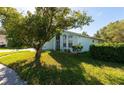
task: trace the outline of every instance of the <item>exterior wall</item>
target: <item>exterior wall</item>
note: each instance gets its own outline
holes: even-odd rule
[[[67,38],[67,42],[65,43],[67,43],[67,47],[65,49],[61,44],[61,48],[62,50],[66,49],[70,49],[72,52],[72,48],[69,48],[68,44],[68,40],[69,38],[67,37],[72,36],[72,39],[73,45],[82,45],[83,47],[82,52],[85,51],[89,51],[89,49],[90,45],[98,43],[98,40],[93,39],[80,36],[81,35],[75,35],[74,33],[66,32],[67,33],[63,33],[62,35],[66,35],[67,36],[66,40]],[[63,42],[60,43],[63,44]],[[61,35],[61,37],[62,37],[62,36]],[[62,40],[61,39],[61,41],[62,41]]]
[[[60,50],[65,51],[63,50],[68,49],[72,52],[73,52],[71,46],[70,48],[68,42],[69,44],[69,36],[72,36],[71,41],[72,39],[72,45],[79,45],[79,44],[83,46],[83,48],[81,52],[88,51],[89,51],[89,49],[90,45],[95,44],[99,42],[99,40],[86,37],[84,37],[80,35],[74,34],[76,33],[67,32],[63,32],[60,36]],[[44,48],[43,46],[43,50],[56,50],[56,37],[54,37],[54,38],[49,41],[50,42],[45,43]],[[66,35],[66,47],[63,46],[63,41],[64,43],[63,39],[63,36]]]
[[[84,38],[84,37],[80,39],[81,43],[83,46],[83,50],[81,51],[89,51],[90,45],[98,43],[98,41],[93,39],[88,38]]]
[[[45,43],[42,49],[45,50],[55,50],[55,41],[56,41],[55,37],[53,38],[49,41]]]

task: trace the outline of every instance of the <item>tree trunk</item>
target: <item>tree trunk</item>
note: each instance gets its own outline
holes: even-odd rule
[[[35,61],[34,61],[36,65],[41,65],[40,60],[42,49],[41,48],[37,48],[36,51],[35,57]]]

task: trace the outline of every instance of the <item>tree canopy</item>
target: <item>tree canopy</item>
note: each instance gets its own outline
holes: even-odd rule
[[[25,17],[14,8],[9,7],[5,8],[7,7],[1,7],[0,10],[0,21],[2,24],[2,28],[4,28],[6,32],[5,32],[7,36],[6,35],[7,39],[9,48],[10,47],[17,47],[15,48],[20,47],[22,46],[22,43],[20,39],[21,34],[20,33],[21,31],[20,26],[24,18]]]
[[[88,32],[83,31],[82,34],[84,36],[90,36],[86,33]]]
[[[52,38],[59,33],[59,35],[62,31],[75,28],[81,28],[86,25],[88,25],[93,21],[91,16],[89,16],[84,12],[77,11],[73,11],[69,8],[63,7],[64,8],[48,7],[39,7],[35,8],[35,13],[31,13],[29,10],[26,15],[24,15],[20,13],[14,8],[0,8],[0,17],[2,24],[2,26],[6,29],[7,33],[8,41],[12,42],[10,44],[10,45],[17,46],[22,46],[31,47],[36,49],[36,59],[39,59],[43,45]]]
[[[119,21],[113,22],[104,27],[98,31],[97,32],[95,35],[95,37],[103,39],[109,42],[124,42],[124,20]]]

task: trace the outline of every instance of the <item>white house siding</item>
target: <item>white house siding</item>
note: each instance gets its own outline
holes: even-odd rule
[[[55,50],[55,41],[56,41],[55,37],[53,38],[49,41],[45,43],[42,49],[45,50]]]
[[[93,39],[90,39],[90,38],[84,38],[84,36],[81,41],[82,41],[82,45],[83,45],[83,51],[89,51],[89,48],[91,44],[94,44],[95,42],[93,42]],[[94,40],[94,41],[96,41]]]
[[[74,33],[68,32],[64,32],[61,36],[61,41],[60,39],[61,43],[61,50],[68,49],[70,49],[72,52],[72,48],[69,48],[68,44],[68,40],[69,38],[67,37],[72,36],[72,39],[73,45],[79,45],[79,44],[83,46],[82,52],[85,51],[89,51],[89,49],[90,45],[98,43],[98,40],[89,38],[87,36],[87,38],[80,35],[78,35]],[[67,45],[65,49],[63,46],[63,41],[62,36],[65,35],[67,36],[66,41]]]
[[[72,45],[79,45],[79,44],[83,46],[82,52],[86,51],[90,51],[89,50],[90,45],[95,44],[99,42],[99,40],[87,37],[84,37],[79,34],[77,34],[70,32],[63,32],[60,36],[60,50],[65,51],[63,50],[68,49],[72,51],[72,48],[69,47],[69,36],[72,36],[71,40],[72,38]],[[45,43],[44,47],[42,48],[45,50],[56,50],[56,37],[54,37],[54,38],[49,41],[50,42]],[[63,46],[63,41],[64,43],[63,39],[63,36],[66,35],[66,47]]]

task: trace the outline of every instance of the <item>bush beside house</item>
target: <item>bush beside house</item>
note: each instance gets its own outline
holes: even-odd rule
[[[102,43],[104,44],[91,45],[90,48],[90,52],[93,58],[96,59],[107,61],[118,62],[124,62],[124,43]]]
[[[83,47],[82,45],[75,45],[71,47],[73,48],[72,49],[74,53],[80,53]]]

